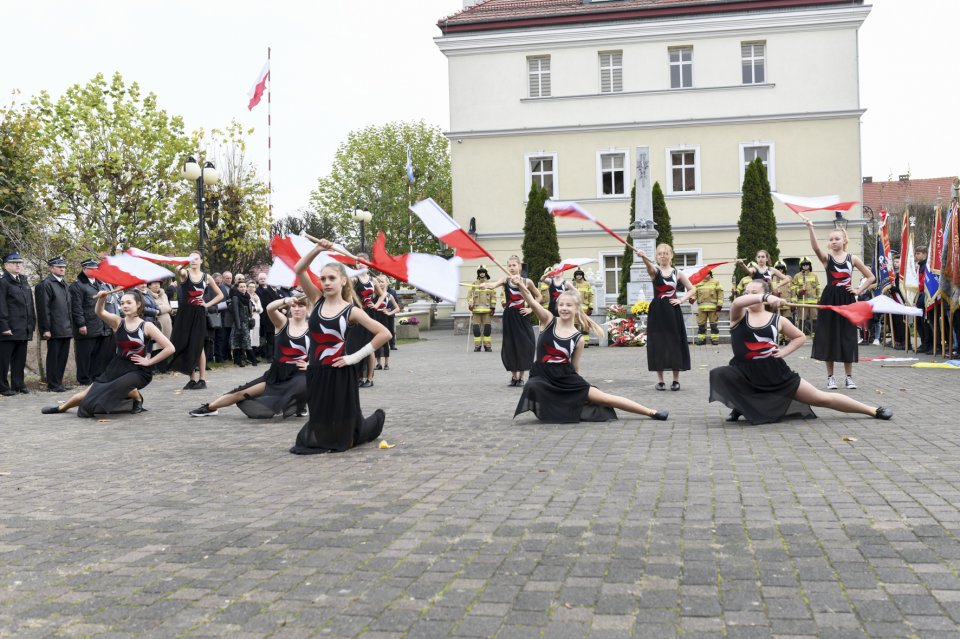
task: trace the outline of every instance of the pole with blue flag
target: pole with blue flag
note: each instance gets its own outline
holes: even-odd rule
[[[875,257],[872,271],[873,270],[876,280],[875,296],[883,295],[886,290],[891,286],[887,256],[881,234],[879,232],[876,237]],[[876,323],[881,324],[882,329],[876,332],[875,338],[880,340],[881,345],[885,346],[885,335],[888,315],[884,314],[881,321]]]
[[[413,227],[412,214],[410,208],[412,201],[411,197],[412,185],[415,181],[415,177],[412,162],[411,149],[409,144],[407,144],[407,153],[405,169],[407,180],[408,204],[408,236],[409,252],[413,252],[412,240],[413,238]]]

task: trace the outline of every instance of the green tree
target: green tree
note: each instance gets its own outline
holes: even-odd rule
[[[532,182],[528,198],[523,230],[524,234],[521,250],[528,269],[528,273],[531,279],[538,281],[545,269],[559,262],[560,256],[555,219],[545,208],[544,203],[549,197],[548,190]]]
[[[756,252],[762,249],[769,253],[771,267],[779,258],[779,250],[777,242],[776,221],[773,210],[773,202],[766,170],[761,160],[757,158],[746,167],[742,189],[741,214],[738,223],[737,257],[749,262],[754,259]],[[734,285],[748,273],[738,265],[734,274]]]
[[[618,304],[625,305],[628,303],[628,284],[630,280],[630,272],[633,262],[634,253],[631,248],[625,246],[623,255],[621,261],[621,269],[619,279],[619,291],[617,301]],[[630,206],[628,230],[633,229],[635,220],[636,200],[636,182],[634,182],[631,192],[631,202]]]
[[[327,219],[341,238],[358,238],[359,228],[350,215],[355,207],[365,208],[373,214],[372,220],[366,227],[368,247],[379,230],[383,230],[387,238],[387,250],[393,253],[408,252],[412,246],[415,252],[437,253],[440,248],[439,242],[408,208],[409,204],[430,197],[452,216],[452,193],[450,171],[449,144],[439,127],[431,126],[422,121],[414,123],[401,122],[369,127],[349,133],[347,140],[337,150],[330,173],[320,179],[311,197],[311,205],[317,216]],[[408,144],[416,181],[409,188],[405,169]]]
[[[672,247],[674,243],[669,213],[662,190],[658,182],[655,182],[652,188],[652,197],[653,219],[658,234],[656,244],[667,244]]]
[[[40,123],[38,142],[43,151],[35,180],[37,204],[52,222],[74,236],[74,241],[93,251],[112,251],[133,246],[164,252],[183,248],[183,239],[194,222],[176,202],[190,186],[176,178],[176,170],[190,149],[190,138],[184,133],[182,119],[159,108],[155,94],[143,95],[137,83],[125,84],[118,72],[109,82],[100,73],[85,85],[73,85],[55,102],[45,91],[32,99],[31,106]]]

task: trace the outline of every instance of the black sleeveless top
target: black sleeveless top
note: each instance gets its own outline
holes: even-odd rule
[[[192,281],[188,270],[187,277],[179,284],[178,299],[178,303],[181,307],[185,305],[200,306],[204,305],[204,294],[207,284],[207,275],[201,271],[201,280],[198,284]]]
[[[504,281],[504,291],[506,303],[505,306],[507,308],[518,309],[523,307],[525,302],[520,292],[519,288],[513,286],[509,281]]]
[[[772,282],[773,273],[772,269],[768,266],[765,271],[761,271],[758,265],[752,277],[756,280],[764,280],[768,282]]]
[[[572,365],[572,358],[576,347],[582,336],[578,330],[568,338],[559,338],[555,333],[556,319],[545,328],[538,338],[535,359],[536,363],[542,365],[560,365],[567,364]]]
[[[555,282],[557,281],[552,277],[549,282],[550,304],[555,305],[558,297],[564,292],[565,288],[565,281],[561,279],[559,286]]]
[[[731,342],[734,359],[745,362],[769,358],[777,351],[779,314],[774,313],[769,321],[762,327],[753,327],[747,324],[748,316],[745,314],[741,321],[730,330]]]
[[[148,357],[152,349],[152,341],[147,338],[145,334],[145,325],[143,320],[134,331],[129,331],[125,328],[125,324],[122,320],[114,335],[116,347],[115,354],[120,359],[131,360],[132,356],[137,355],[144,357]]]
[[[354,304],[349,304],[333,318],[326,318],[321,315],[324,300],[322,298],[315,306],[310,315],[308,322],[311,352],[309,361],[311,366],[330,366],[335,359],[343,355],[346,335],[349,324],[348,320],[350,311],[355,308]]]
[[[375,302],[374,287],[372,279],[364,283],[358,277],[354,283],[354,289],[357,296],[360,300],[364,309],[375,309]]]
[[[275,338],[275,353],[277,353],[277,363],[285,365],[295,365],[300,361],[309,361],[310,337],[310,328],[309,323],[306,331],[301,336],[292,336],[289,331],[290,326],[289,321],[281,332],[277,334]]]
[[[837,262],[832,255],[828,255],[828,259],[826,264],[827,282],[826,286],[837,286],[844,290],[851,284],[853,268],[852,259],[848,253],[842,262]]]
[[[678,284],[677,271],[674,267],[672,274],[666,278],[658,266],[653,282],[655,298],[660,299],[672,299],[676,297]]]

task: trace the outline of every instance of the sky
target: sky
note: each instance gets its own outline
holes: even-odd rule
[[[308,3],[285,0],[231,0],[136,2],[113,0],[35,0],[5,3],[3,17],[6,28],[0,42],[0,58],[6,61],[0,77],[0,99],[8,105],[11,91],[19,88],[21,102],[44,89],[55,97],[74,84],[84,84],[99,71],[110,77],[114,72],[156,94],[161,108],[183,117],[188,130],[224,127],[233,119],[255,130],[248,143],[250,158],[267,174],[267,100],[248,112],[247,95],[271,48],[273,214],[277,219],[306,206],[318,179],[329,172],[336,150],[351,130],[393,121],[424,121],[446,130],[449,126],[447,63],[432,39],[440,35],[436,21],[462,8],[462,0],[324,0]],[[960,3],[956,0],[877,0],[860,32],[860,105],[868,110],[862,120],[862,171],[877,181],[907,173],[916,179],[959,174],[957,106],[960,95],[957,48],[952,34],[960,24]]]

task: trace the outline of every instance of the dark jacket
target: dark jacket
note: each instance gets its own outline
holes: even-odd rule
[[[96,294],[101,290],[106,290],[96,280],[92,283],[86,274],[81,272],[76,279],[68,288],[71,301],[71,312],[74,334],[76,339],[92,339],[112,335],[112,330],[97,315],[95,311],[96,301]],[[82,327],[86,327],[87,331],[86,335],[81,335],[78,330]]]
[[[261,314],[260,330],[262,336],[266,330],[267,334],[273,334],[274,328],[269,318],[267,310],[267,306],[273,301],[280,299],[280,294],[273,286],[261,286],[257,285],[256,293],[264,310]]]
[[[234,288],[231,292],[230,303],[233,326],[240,330],[249,330],[249,320],[252,319],[252,313],[249,294],[245,294],[245,300]]]
[[[224,296],[219,306],[224,303],[226,303],[226,309],[221,308],[222,327],[226,328],[232,327],[234,324],[234,315],[230,306],[232,302],[232,298],[231,296],[232,290],[231,288],[221,283],[220,288]]]
[[[71,308],[71,302],[67,284],[65,280],[59,280],[51,274],[35,286],[36,313],[38,321],[38,329],[41,334],[49,331],[53,339],[72,337],[73,332]]]
[[[27,341],[32,339],[34,330],[36,326],[36,316],[33,297],[25,276],[15,276],[8,271],[4,269],[0,278],[0,341]],[[8,336],[1,333],[10,329],[13,334]]]
[[[143,301],[144,319],[148,322],[153,324],[159,327],[159,322],[158,317],[160,313],[159,305],[154,297],[148,292],[142,292]]]

